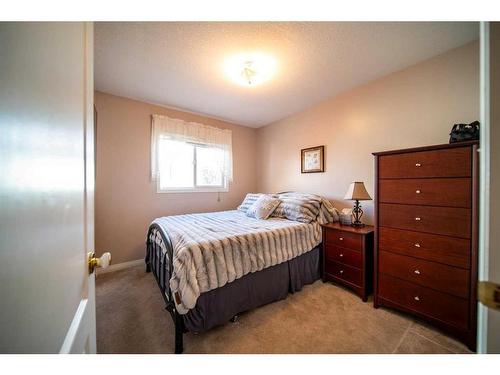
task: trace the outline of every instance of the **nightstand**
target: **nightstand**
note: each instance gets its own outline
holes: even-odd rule
[[[373,285],[373,247],[374,227],[369,225],[362,227],[354,227],[337,223],[322,225],[323,233],[323,281],[332,281],[343,285],[355,291],[365,303],[372,291]]]

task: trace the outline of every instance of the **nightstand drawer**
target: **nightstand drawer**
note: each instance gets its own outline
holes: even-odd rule
[[[362,252],[357,250],[353,250],[344,248],[334,245],[326,244],[325,248],[326,250],[326,257],[328,260],[335,261],[358,268],[362,268]]]
[[[362,250],[363,245],[362,242],[362,236],[354,233],[351,233],[340,230],[326,229],[326,243],[340,246],[346,248],[356,250]]]
[[[358,286],[362,285],[362,273],[361,269],[360,269],[326,259],[325,262],[325,269],[326,273],[336,278],[341,279],[350,283]]]

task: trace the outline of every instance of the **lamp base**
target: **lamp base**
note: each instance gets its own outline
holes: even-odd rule
[[[353,227],[364,227],[365,225],[364,223],[360,222],[358,223],[354,222],[350,225]]]
[[[352,224],[352,226],[357,227],[363,227],[364,225],[360,220],[363,214],[363,210],[361,209],[361,205],[359,204],[359,200],[355,200],[355,204],[353,209],[354,221]]]

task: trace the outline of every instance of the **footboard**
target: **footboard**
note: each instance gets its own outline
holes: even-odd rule
[[[170,287],[169,281],[173,271],[173,248],[170,239],[166,236],[158,225],[152,224],[148,231],[146,245],[147,250],[145,259],[146,267],[146,272],[152,272],[160,289],[166,305],[166,309],[170,314],[173,320],[175,328],[175,353],[182,353],[183,349],[183,334],[185,330],[182,316],[177,312]]]

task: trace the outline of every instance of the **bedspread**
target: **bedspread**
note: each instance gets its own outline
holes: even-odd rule
[[[170,286],[177,309],[180,314],[184,314],[194,307],[200,294],[225,285],[245,275],[292,259],[312,249],[321,242],[321,227],[317,222],[302,223],[280,218],[261,220],[248,217],[242,212],[236,210],[210,213],[178,215],[162,217],[154,220],[153,223],[158,225],[170,239],[173,247],[173,273],[170,279]]]

